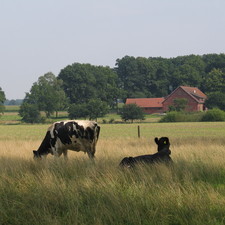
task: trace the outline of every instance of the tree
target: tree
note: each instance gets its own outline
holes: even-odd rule
[[[26,103],[36,105],[38,110],[40,111],[44,111],[46,113],[46,117],[50,117],[50,115],[54,112],[58,112],[59,110],[63,110],[67,104],[67,100],[64,92],[62,88],[61,89],[62,83],[62,81],[57,79],[56,78],[53,73],[49,72],[43,76],[40,76],[37,82],[35,82],[31,88],[30,93],[26,93],[24,104]]]
[[[204,76],[205,72],[204,73],[205,68],[205,64],[201,56],[190,55],[188,56],[181,56],[171,59],[171,61],[173,64],[173,68],[171,72],[170,79],[170,84],[175,88],[181,85],[199,87],[201,87],[202,81],[202,77]]]
[[[205,103],[205,106],[210,109],[217,108],[218,108],[225,111],[225,94],[221,92],[217,91],[219,92],[215,92],[208,94],[208,97]]]
[[[135,104],[126,104],[128,105],[124,105],[120,111],[120,115],[123,120],[126,121],[131,120],[133,124],[134,119],[135,120],[143,120],[145,119],[143,110],[138,106]]]
[[[87,117],[91,120],[98,119],[96,118],[103,117],[108,111],[108,109],[107,104],[99,99],[91,99],[88,103],[78,104],[71,104],[68,110],[70,120],[71,119],[83,118],[87,118]]]
[[[65,92],[71,103],[82,104],[87,102],[92,99],[99,99],[107,103],[112,108],[115,104],[119,94],[119,90],[117,86],[117,75],[111,68],[107,67],[99,66],[95,66],[88,64],[75,63],[62,69],[58,77],[59,79],[63,80],[63,88]]]
[[[100,117],[103,117],[108,112],[108,108],[106,102],[104,102],[99,99],[92,99],[87,103],[87,107],[88,115],[90,120],[96,119]]]
[[[121,59],[117,59],[115,71],[117,72],[119,80],[119,87],[124,90],[126,94],[124,98],[141,97],[149,97],[153,96],[153,94],[155,86],[154,82],[155,78],[156,68],[153,62],[149,59],[142,57],[138,57],[136,58],[132,56],[126,56]]]
[[[36,90],[38,95],[34,97],[38,99],[38,105],[40,110],[45,112],[47,117],[51,117],[50,116],[52,113],[64,109],[67,101],[66,102],[66,97],[64,92],[62,88],[61,89],[62,84],[62,80],[58,80],[53,73],[48,73],[43,76],[39,77],[38,82],[34,84],[34,93],[34,95]]]
[[[209,94],[211,92],[221,91],[225,91],[225,74],[222,70],[218,69],[212,69],[212,71],[208,73],[204,80],[205,82],[205,88]]]
[[[203,61],[205,62],[206,66],[205,70],[207,74],[208,73],[210,72],[214,69],[218,69],[223,70],[225,69],[225,55],[224,53],[222,54],[206,54],[202,56]]]
[[[71,103],[68,109],[68,115],[70,119],[86,118],[88,117],[88,113],[87,104],[85,103],[81,104],[77,104],[73,103],[72,105]]]
[[[0,113],[3,113],[5,109],[4,104],[5,100],[6,100],[4,91],[3,91],[1,87],[0,88]]]
[[[170,72],[173,65],[172,64],[170,60],[161,58],[151,58],[152,64],[153,62],[156,69],[155,77],[153,81],[152,82],[152,86],[151,91],[153,95],[153,96],[157,97],[162,96],[167,96],[169,93],[169,88],[171,84],[170,77],[171,72]]]
[[[39,110],[37,105],[35,104],[31,104],[29,103],[25,100],[23,104],[21,106],[19,111],[19,115],[22,117],[22,121],[29,123],[38,123],[43,122],[43,118],[41,118]]]
[[[80,104],[86,102],[88,98],[95,97],[96,95],[95,82],[96,82],[95,78],[91,72],[89,64],[83,65],[78,63],[74,63],[74,64],[68,66],[61,70],[60,74],[58,75],[58,79],[64,80],[63,81],[63,88],[66,94],[70,101],[70,103],[76,103]]]

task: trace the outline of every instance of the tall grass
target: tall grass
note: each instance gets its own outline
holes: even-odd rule
[[[173,133],[171,128],[171,149],[174,162],[172,166],[159,165],[149,166],[140,166],[133,170],[123,170],[118,167],[120,160],[127,155],[131,156],[155,152],[156,148],[152,136],[163,130],[163,126],[155,132],[149,127],[152,137],[146,135],[139,139],[135,138],[135,134],[123,137],[123,128],[118,124],[118,137],[113,131],[117,128],[106,125],[102,127],[100,139],[97,148],[95,163],[91,162],[84,153],[69,152],[69,159],[66,163],[63,158],[56,159],[50,155],[46,160],[34,161],[31,150],[37,148],[43,135],[38,132],[32,133],[37,139],[33,138],[29,129],[23,133],[25,139],[2,138],[0,140],[0,224],[66,224],[113,224],[117,225],[130,224],[178,224],[224,224],[225,216],[225,154],[224,142],[218,140],[222,139],[219,122],[215,131],[215,136],[211,138],[207,137],[208,133],[203,133],[193,140],[193,136],[187,136],[183,134],[177,137],[177,132]],[[165,124],[163,134],[167,134],[168,125]],[[181,131],[185,128],[186,124],[176,129]],[[12,126],[2,126],[7,130]],[[32,126],[35,131],[36,126]],[[40,125],[37,130],[40,130]]]

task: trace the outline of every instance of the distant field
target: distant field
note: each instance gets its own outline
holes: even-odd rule
[[[34,161],[32,155],[32,150],[38,148],[49,124],[35,125],[0,125],[0,224],[19,224],[24,225],[55,224],[110,225],[135,225],[140,224],[165,225],[169,224],[180,225],[186,224],[209,225],[224,224],[225,218],[225,123],[217,122],[215,123],[159,123],[121,124],[101,124],[101,133],[97,148],[95,164],[91,162],[85,154],[69,151],[69,162],[49,156],[46,160]],[[139,167],[133,171],[122,170],[117,166],[123,157],[156,152],[156,146],[153,140],[156,137],[167,136],[171,139],[171,148],[174,165],[168,168],[164,165],[146,166]],[[141,138],[137,137],[137,125],[141,127]]]
[[[18,115],[19,109],[20,106],[5,106],[5,111],[3,115],[0,115],[0,124],[20,124],[22,118]],[[110,123],[110,121],[113,123],[122,122],[120,115],[119,115],[116,113],[110,113],[101,118],[97,118],[100,123]],[[51,118],[46,119],[46,123],[54,122],[55,121],[68,119],[68,113],[65,111],[62,111],[58,112],[58,118],[55,117],[55,114],[53,114]],[[155,114],[157,115],[146,115],[144,120],[141,122],[158,122],[161,117],[162,116]],[[44,112],[41,112],[42,116],[45,117],[45,116]]]
[[[21,106],[15,105],[9,105],[5,106],[5,113],[10,112],[18,112],[20,107]]]

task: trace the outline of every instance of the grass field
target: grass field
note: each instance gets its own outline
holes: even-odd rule
[[[69,152],[69,159],[67,163],[62,158],[56,159],[50,155],[46,160],[34,161],[32,157],[32,150],[37,149],[45,134],[48,125],[0,125],[0,224],[30,224],[34,225],[39,224],[82,224],[103,225],[107,224],[120,225],[155,224],[164,225],[170,224],[176,225],[183,224],[210,225],[225,224],[225,123],[217,122],[215,123],[152,123],[130,124],[101,124],[101,133],[97,148],[95,163],[91,162],[85,153]],[[153,138],[162,136],[169,136],[171,143],[172,157],[174,161],[173,165],[169,167],[163,165],[141,166],[134,170],[121,170],[118,166],[121,159],[126,156],[133,156],[141,154],[151,154],[157,150]],[[137,125],[141,127],[141,138],[137,137]]]

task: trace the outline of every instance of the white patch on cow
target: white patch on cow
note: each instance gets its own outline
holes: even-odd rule
[[[75,125],[73,123],[73,131],[76,131],[77,130]]]
[[[56,156],[60,156],[62,154],[64,146],[60,139],[57,137],[54,149],[54,153],[52,153]]]
[[[94,121],[84,120],[66,120],[65,122],[64,120],[64,125],[69,122],[75,122],[79,125],[85,127],[83,128],[91,127],[92,128],[94,124],[98,124]]]
[[[56,123],[53,123],[48,129],[48,131],[50,131],[51,138],[54,138],[54,132],[53,134],[54,128]],[[57,133],[58,133],[58,132],[57,131]]]

